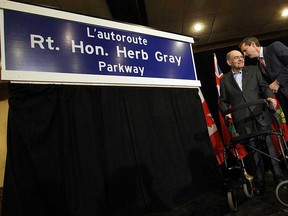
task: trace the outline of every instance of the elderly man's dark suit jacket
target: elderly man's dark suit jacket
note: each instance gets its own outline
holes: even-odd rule
[[[243,104],[255,101],[261,99],[265,99],[269,97],[274,97],[273,92],[269,88],[267,83],[264,79],[260,71],[257,66],[245,66],[242,71],[242,92],[239,87],[235,79],[234,79],[232,71],[224,75],[220,82],[220,109],[222,112],[232,107]],[[253,132],[253,124],[251,116],[255,117],[256,121],[263,127],[270,127],[271,123],[271,117],[267,108],[266,103],[261,105],[254,106],[237,111],[232,114],[233,123],[234,123],[237,131],[240,135],[249,133],[252,129]]]
[[[266,70],[268,73],[268,77],[271,83],[272,81],[277,80],[280,84],[281,85],[280,92],[288,98],[288,47],[286,46],[282,43],[278,41],[277,41],[266,47],[263,47],[263,52],[264,58],[266,65]]]
[[[220,108],[222,112],[228,109],[230,105],[233,107],[254,101],[262,98],[265,99],[269,97],[274,97],[273,93],[264,79],[258,67],[256,66],[248,66],[243,68],[242,73],[242,92],[235,80],[231,71],[220,80]],[[253,106],[249,109],[247,108],[234,112],[232,118],[237,132],[241,135],[249,134],[257,129],[271,129],[271,116],[266,104],[264,103],[260,106]],[[255,185],[260,188],[264,185],[264,176],[263,163],[258,154],[253,154],[256,167],[254,171],[252,171],[255,176]],[[273,178],[278,182],[283,175],[277,161],[271,160],[272,165],[271,170],[273,174]],[[276,157],[277,155],[270,137],[266,136],[265,140],[268,152],[270,156]],[[254,146],[253,142],[249,144]]]

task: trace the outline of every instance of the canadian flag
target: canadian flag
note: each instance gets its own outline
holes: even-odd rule
[[[221,138],[217,129],[217,127],[211,114],[207,104],[200,89],[199,89],[198,93],[200,98],[201,98],[202,105],[206,121],[208,131],[210,139],[211,142],[218,162],[218,164],[222,164],[224,161],[224,146]]]

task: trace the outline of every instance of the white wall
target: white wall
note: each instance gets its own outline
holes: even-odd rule
[[[0,187],[3,187],[4,177],[5,163],[6,159],[7,145],[7,127],[8,109],[8,101],[7,99],[5,100],[0,101]]]

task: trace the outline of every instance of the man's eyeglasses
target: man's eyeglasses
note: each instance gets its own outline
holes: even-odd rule
[[[242,54],[241,56],[234,56],[233,59],[234,60],[244,59],[245,58]]]

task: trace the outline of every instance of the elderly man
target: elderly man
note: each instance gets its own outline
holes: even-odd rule
[[[256,66],[245,66],[244,57],[240,51],[234,50],[228,53],[226,57],[227,64],[231,67],[231,71],[224,75],[220,82],[220,110],[223,112],[231,107],[234,107],[238,105],[246,104],[250,102],[254,102],[260,99],[265,99],[272,104],[275,109],[277,101],[273,97],[273,93],[264,79]],[[246,135],[256,130],[270,129],[272,122],[270,113],[266,104],[263,104],[259,106],[249,107],[232,113],[233,122],[235,126],[236,130],[239,135]],[[256,166],[255,174],[255,178],[256,193],[261,193],[264,186],[264,172],[261,157],[258,153],[254,153],[254,158]],[[276,183],[285,179],[284,178],[282,172],[277,161],[273,160],[268,161],[271,163],[271,169]],[[270,136],[266,136],[265,140],[270,156],[277,156]],[[251,143],[251,145],[255,145],[255,143]]]

